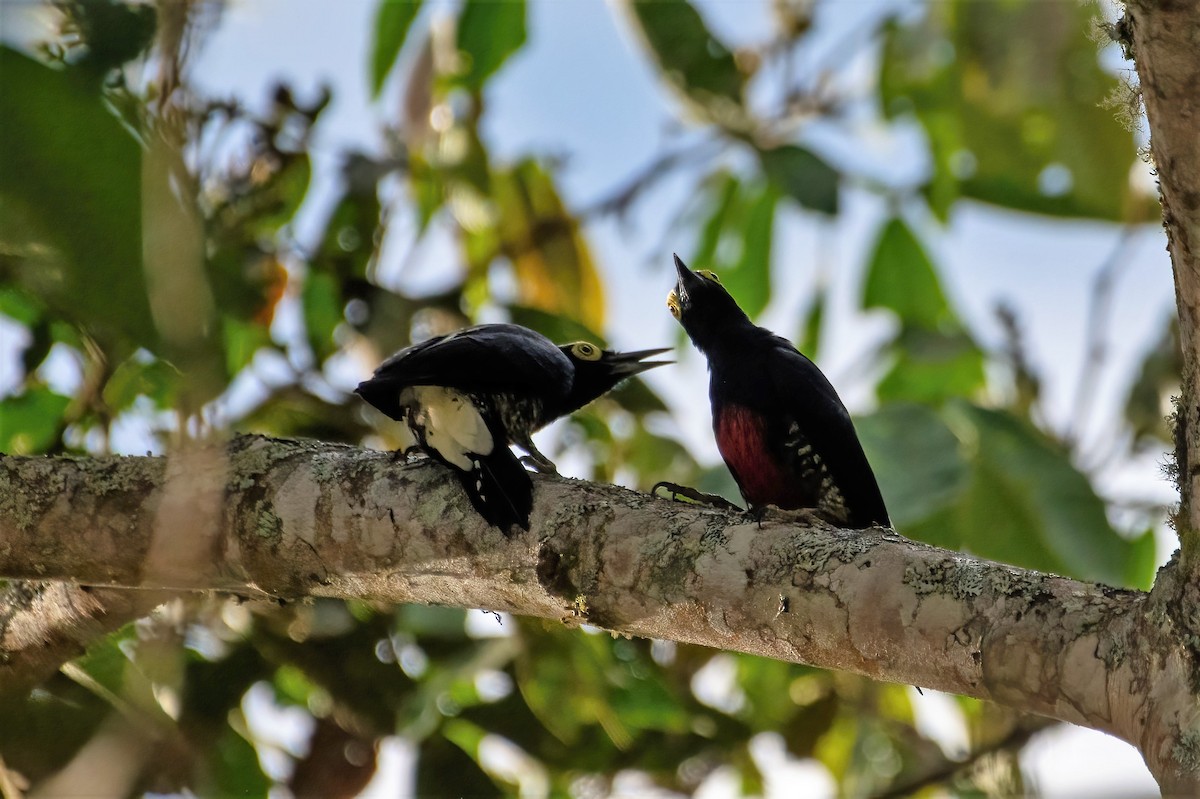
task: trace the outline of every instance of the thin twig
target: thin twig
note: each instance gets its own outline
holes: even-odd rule
[[[614,214],[622,217],[644,191],[664,177],[677,166],[693,158],[697,158],[712,146],[722,144],[718,139],[706,138],[660,156],[645,167],[616,191],[580,211],[578,215],[580,219],[589,219],[593,217]]]
[[[1117,239],[1093,280],[1087,320],[1087,340],[1084,363],[1077,388],[1072,412],[1066,423],[1062,438],[1069,448],[1076,445],[1094,405],[1096,386],[1108,356],[1107,332],[1111,319],[1113,289],[1120,270],[1128,263],[1127,251],[1133,241],[1138,226],[1130,224],[1123,227]]]
[[[912,794],[924,788],[944,783],[976,765],[984,757],[1003,751],[1016,751],[1025,745],[1034,734],[1060,723],[1051,719],[1040,717],[1030,717],[1017,723],[1008,734],[971,752],[964,761],[947,758],[921,773],[899,781],[873,795],[873,799],[891,799]]]

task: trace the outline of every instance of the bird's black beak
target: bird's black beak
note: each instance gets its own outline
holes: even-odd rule
[[[690,270],[677,254],[673,254],[674,261],[677,273],[677,282],[675,288],[668,294],[667,306],[671,313],[677,320],[681,319],[683,310],[688,302],[689,286],[694,286],[703,282],[702,278]]]
[[[668,352],[672,348],[661,348],[630,352],[620,352],[606,353],[604,359],[612,374],[623,377],[632,376],[658,366],[670,364],[674,361],[643,361],[642,359]]]
[[[698,275],[687,267],[677,254],[673,254],[674,261],[678,277],[677,286],[677,290],[681,293],[686,293],[689,286],[695,286],[703,283],[704,278]]]

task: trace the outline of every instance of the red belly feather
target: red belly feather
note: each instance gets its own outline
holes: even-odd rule
[[[714,431],[719,450],[738,483],[743,496],[752,506],[771,504],[786,509],[806,508],[801,481],[780,465],[771,454],[766,433],[766,423],[761,414],[740,405],[725,405],[714,420]]]

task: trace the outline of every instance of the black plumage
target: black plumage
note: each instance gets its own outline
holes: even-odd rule
[[[553,471],[555,466],[536,449],[530,436],[553,420],[577,410],[613,388],[620,380],[663,363],[641,359],[666,351],[662,349],[626,353],[610,352],[585,341],[559,346],[537,332],[514,324],[487,324],[422,341],[391,356],[355,392],[386,415],[407,425],[422,450],[456,471],[474,506],[488,522],[506,531],[514,524],[528,530],[533,490],[529,476],[508,445],[516,443],[529,453],[528,460],[541,471]]]
[[[787,509],[811,508],[834,523],[856,528],[891,524],[879,488],[844,405],[823,372],[788,341],[752,323],[712,272],[692,272],[676,255],[677,285],[668,298],[668,307],[708,361],[713,425],[718,447],[750,508],[772,505]]]

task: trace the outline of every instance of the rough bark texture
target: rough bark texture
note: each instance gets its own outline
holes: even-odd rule
[[[1172,668],[1170,662],[1179,656],[1189,665],[1182,668],[1191,680],[1150,687],[1157,706],[1179,708],[1174,718],[1149,718],[1139,746],[1165,794],[1196,795],[1200,790],[1200,718],[1194,686],[1200,685],[1200,674],[1195,667],[1200,649],[1200,407],[1200,255],[1200,4],[1188,0],[1129,0],[1119,31],[1135,60],[1151,135],[1151,150],[1158,177],[1164,222],[1173,267],[1184,369],[1182,395],[1177,411],[1176,450],[1181,506],[1176,520],[1181,542],[1180,568],[1162,573],[1151,594],[1151,614],[1173,629],[1171,637],[1181,645],[1174,650],[1148,651],[1157,668]],[[1175,693],[1168,703],[1167,692]]]
[[[430,462],[402,465],[386,454],[333,445],[244,437],[226,447],[188,453],[169,465],[162,458],[0,458],[0,577],[72,580],[115,588],[216,589],[293,598],[312,595],[455,605],[588,623],[615,631],[742,651],[974,696],[1111,732],[1139,746],[1164,784],[1192,786],[1200,756],[1193,650],[1180,641],[1178,611],[1165,592],[1153,596],[1022,570],[915,543],[887,530],[847,531],[792,515],[768,516],[761,527],[738,514],[682,505],[614,487],[536,475],[532,532],[508,538],[482,522],[447,469]],[[1172,565],[1159,583],[1174,586]]]
[[[1133,54],[1151,134],[1151,150],[1157,173],[1165,227],[1174,273],[1184,367],[1184,389],[1177,419],[1180,425],[1178,451],[1181,503],[1179,529],[1183,546],[1183,561],[1188,573],[1200,576],[1200,502],[1195,501],[1200,487],[1200,332],[1200,4],[1189,0],[1135,0],[1127,3],[1122,29]]]
[[[6,586],[0,593],[0,706],[4,697],[19,696],[48,679],[63,663],[80,655],[91,642],[131,621],[146,615],[171,596],[162,592],[97,589],[61,582],[18,581]],[[0,534],[0,552],[4,551],[5,538]]]

